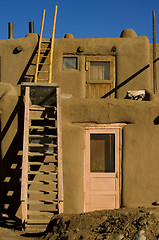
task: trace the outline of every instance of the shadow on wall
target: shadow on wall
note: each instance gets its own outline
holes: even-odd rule
[[[28,70],[31,65],[36,65],[32,63],[35,56],[37,52],[38,48],[38,43],[32,55],[25,68],[17,84],[21,84],[24,80],[24,78],[28,78],[32,79],[33,82],[34,79],[34,75],[36,74],[28,75],[27,72]]]
[[[0,142],[1,144],[3,140],[11,126],[12,123],[16,116],[18,116],[18,125],[16,134],[6,153],[4,157],[2,155],[1,158],[1,212],[6,214],[12,218],[16,218],[15,216],[20,205],[20,195],[21,185],[20,181],[21,175],[21,170],[22,156],[18,156],[18,151],[22,150],[23,130],[23,107],[24,109],[23,103],[21,97],[20,97],[18,101],[16,106],[10,116],[6,124],[0,134]],[[0,219],[0,223],[1,225],[1,221]]]
[[[105,98],[109,96],[114,93],[115,93],[116,96],[117,94],[117,90],[119,89],[128,83],[132,80],[137,76],[150,67],[150,64],[147,65],[135,73],[127,79],[125,80],[120,84],[107,93],[103,96],[100,98]]]

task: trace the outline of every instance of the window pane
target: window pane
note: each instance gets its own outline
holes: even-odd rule
[[[110,80],[110,62],[109,62],[94,61],[90,62],[90,80]]]
[[[91,134],[90,137],[90,164],[91,172],[115,172],[115,134]]]
[[[77,69],[77,57],[63,57],[63,69]]]

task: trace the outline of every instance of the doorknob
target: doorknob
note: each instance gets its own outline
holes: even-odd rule
[[[116,178],[119,178],[119,173],[117,171],[116,176]]]

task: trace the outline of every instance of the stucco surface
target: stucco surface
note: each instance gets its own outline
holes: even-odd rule
[[[83,200],[83,195],[79,189],[82,188],[83,180],[83,175],[84,135],[84,128],[87,124],[92,123],[100,124],[105,123],[128,123],[123,129],[123,142],[122,173],[123,177],[122,196],[122,206],[130,207],[147,206],[151,206],[153,202],[159,198],[158,190],[158,184],[159,180],[158,173],[158,163],[159,153],[157,149],[157,144],[159,140],[159,123],[158,119],[159,109],[159,101],[146,102],[142,101],[124,100],[86,99],[74,100],[66,99],[62,101],[63,136],[63,142],[64,146],[63,150],[64,170],[64,174],[65,202],[66,212],[73,212],[74,199],[76,199],[78,207],[78,212],[82,211],[82,205],[80,205]],[[72,183],[75,187],[73,192],[71,187]],[[69,184],[66,184],[68,177],[69,174]],[[76,195],[75,198],[71,195]]]

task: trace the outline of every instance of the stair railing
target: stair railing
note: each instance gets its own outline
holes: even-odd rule
[[[27,221],[27,200],[28,176],[28,159],[29,145],[28,147],[29,141],[29,110],[30,92],[30,87],[26,87],[25,90],[25,104],[24,121],[24,125],[23,142],[23,148],[22,165],[22,171],[21,188],[21,198],[22,216],[22,223],[24,226]]]

